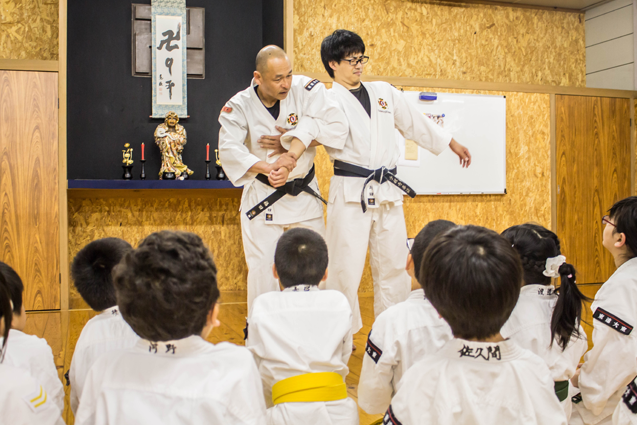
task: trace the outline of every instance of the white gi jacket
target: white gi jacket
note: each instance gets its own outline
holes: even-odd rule
[[[429,424],[434,425],[466,425],[522,424],[529,425],[566,424],[566,417],[555,394],[553,381],[544,361],[529,351],[521,348],[511,341],[492,343],[452,339],[440,350],[415,364],[404,376],[399,389],[385,415],[384,424],[405,425]]]
[[[637,332],[632,331],[637,319],[637,258],[633,258],[621,265],[599,290],[591,307],[593,314],[593,348],[585,356],[579,379],[579,387],[583,401],[574,404],[585,425],[593,425],[612,415],[628,383],[632,381],[637,374]]]
[[[349,371],[347,364],[352,351],[351,310],[345,297],[337,291],[319,290],[317,286],[307,285],[298,285],[279,292],[268,292],[257,297],[248,320],[248,333],[246,345],[254,355],[262,378],[265,398],[268,406],[272,406],[272,386],[281,380],[306,373],[327,372],[336,372],[345,379]],[[282,403],[268,409],[268,424],[309,425],[359,425],[357,404],[350,398],[336,401],[305,403]]]
[[[5,364],[0,364],[0,407],[0,423],[9,425],[64,425],[60,410],[56,404],[48,395],[42,386],[34,380],[32,376],[23,370],[12,367]]]
[[[389,308],[377,317],[369,335],[358,388],[358,403],[361,408],[371,414],[385,413],[398,388],[399,382],[406,371],[414,364],[426,356],[434,353],[453,337],[450,326],[440,316],[425,296],[423,288],[411,292],[408,299]]]
[[[100,357],[91,369],[87,377],[75,421],[76,425],[129,424],[143,425],[174,424],[265,424],[265,407],[258,373],[254,360],[247,349],[228,343],[210,344],[198,336],[192,336],[180,340],[155,343],[140,339],[133,348],[109,353]]]
[[[390,169],[395,167],[400,155],[400,151],[396,138],[395,130],[398,129],[405,138],[413,140],[421,147],[437,155],[443,152],[452,140],[452,135],[409,104],[402,92],[386,82],[362,82],[369,95],[371,106],[371,119],[356,97],[346,88],[335,81],[330,92],[338,101],[346,115],[349,125],[348,137],[342,149],[325,146],[331,160],[338,160],[370,169],[377,169],[384,166]],[[381,184],[372,180],[367,188],[374,193],[376,201],[374,206],[368,204],[368,208],[376,208],[387,201],[398,205],[402,204],[404,192],[390,182]],[[330,198],[333,184],[342,185],[346,201],[359,203],[365,179],[337,176],[333,176],[330,188]]]
[[[344,145],[347,132],[347,125],[343,114],[336,103],[331,99],[322,83],[304,76],[294,75],[289,93],[286,98],[280,102],[280,113],[276,121],[267,110],[254,90],[254,79],[248,88],[238,93],[228,101],[220,113],[219,154],[224,170],[234,185],[244,185],[240,211],[247,212],[272,193],[274,189],[255,180],[256,173],[247,171],[259,161],[274,163],[280,156],[267,157],[274,151],[261,148],[256,141],[263,135],[277,135],[281,133],[274,127],[279,126],[290,130],[281,139],[283,145],[289,147],[291,139],[295,137],[302,141],[307,148],[314,139],[325,145],[339,150]],[[269,224],[290,224],[323,216],[323,203],[311,194],[303,192],[297,196],[285,196],[270,208],[271,219],[265,222]],[[296,168],[289,174],[288,181],[306,176],[312,167],[317,148],[312,147],[307,149],[303,155],[298,159]],[[320,193],[315,179],[310,185],[316,193]],[[264,213],[254,219],[264,220]]]
[[[637,425],[637,377],[626,388],[621,400],[618,404],[612,418],[612,425]]]
[[[519,299],[511,315],[501,330],[501,335],[516,343],[521,347],[529,350],[543,359],[549,368],[553,382],[570,380],[575,373],[581,358],[588,349],[586,334],[580,325],[580,338],[573,336],[564,351],[551,337],[551,319],[558,297],[553,286],[535,285],[526,285],[521,290]],[[561,403],[568,418],[571,414],[572,408],[570,396]],[[579,392],[575,390],[572,394]]]
[[[59,411],[63,411],[64,407],[64,389],[56,368],[52,351],[46,340],[33,335],[29,335],[15,329],[10,329],[3,364],[9,366],[23,370],[26,372],[42,385],[47,394],[48,399],[57,405]],[[0,347],[4,338],[0,338]]]
[[[115,306],[105,310],[101,313],[89,320],[83,328],[74,350],[69,373],[69,378],[71,386],[70,405],[74,414],[76,413],[86,377],[93,363],[103,354],[115,350],[130,348],[136,344],[139,338],[125,321],[119,312],[119,308]]]

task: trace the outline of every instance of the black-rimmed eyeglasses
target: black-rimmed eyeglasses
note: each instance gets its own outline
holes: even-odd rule
[[[367,56],[361,56],[357,58],[347,59],[348,58],[342,59],[347,62],[352,66],[356,66],[358,63],[365,64],[369,61],[369,57]]]

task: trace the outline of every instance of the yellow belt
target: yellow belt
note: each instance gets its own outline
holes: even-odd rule
[[[280,381],[275,384],[272,389],[272,397],[274,405],[289,402],[321,402],[341,400],[347,398],[347,388],[342,378],[338,373],[332,372],[323,372],[319,373],[309,373],[288,378]]]

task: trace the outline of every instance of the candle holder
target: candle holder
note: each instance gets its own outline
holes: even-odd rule
[[[124,169],[123,178],[125,180],[132,180],[133,176],[132,175],[132,171],[133,165],[122,165],[123,171]]]
[[[140,159],[141,165],[141,171],[140,178],[141,180],[145,180],[146,179],[145,168],[145,164],[146,160],[142,159],[141,161]]]
[[[206,168],[205,179],[207,180],[211,180],[210,165],[211,160],[206,160]]]
[[[223,169],[221,165],[216,165],[215,167],[217,171],[216,178],[216,180],[226,180],[226,176]]]

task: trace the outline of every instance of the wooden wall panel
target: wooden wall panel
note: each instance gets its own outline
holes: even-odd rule
[[[585,87],[585,38],[583,14],[473,4],[433,4],[429,2],[412,0],[371,0],[360,2],[348,0],[294,0],[294,72],[325,72],[320,59],[320,42],[335,29],[343,28],[358,32],[367,44],[366,54],[371,57],[366,73],[373,75],[554,85]]]
[[[58,78],[56,73],[47,73],[16,71],[0,71],[0,259],[13,267],[21,277],[25,285],[25,306],[27,310],[55,309],[60,307],[59,266],[58,180],[57,99]]]
[[[58,9],[58,0],[1,0],[0,5],[0,59],[19,59],[58,60],[58,24],[59,20]]]
[[[612,258],[602,245],[602,225],[601,218],[616,201],[630,195],[631,178],[630,129],[630,100],[603,98],[564,96],[556,96],[556,122],[557,132],[556,149],[558,194],[557,199],[557,231],[562,240],[562,251],[578,270],[578,283],[602,283],[611,275],[615,268]]]
[[[218,283],[221,290],[227,291],[246,290],[247,272],[243,250],[240,227],[239,198],[177,198],[118,198],[98,199],[94,198],[78,199],[69,199],[69,261],[71,262],[79,250],[89,242],[104,237],[121,237],[136,246],[147,236],[156,231],[167,229],[188,231],[198,234],[209,247],[219,270]],[[87,308],[85,304],[71,283],[69,308]]]

